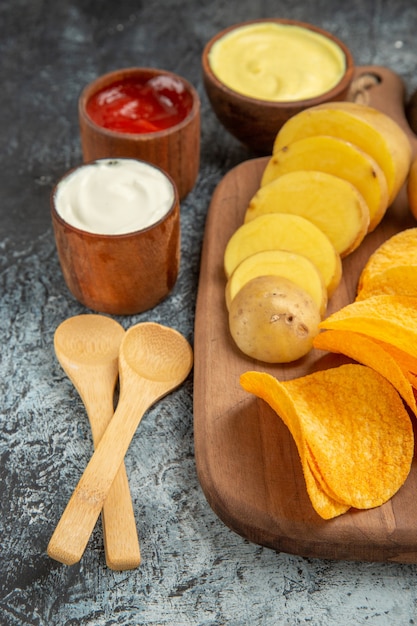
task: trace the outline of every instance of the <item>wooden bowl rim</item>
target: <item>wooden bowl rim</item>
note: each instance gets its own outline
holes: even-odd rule
[[[250,106],[257,106],[272,110],[291,109],[300,107],[305,108],[334,99],[339,93],[343,93],[349,86],[352,80],[355,66],[353,56],[346,44],[333,34],[315,25],[293,19],[279,18],[259,18],[242,22],[229,26],[216,34],[205,45],[202,55],[202,62],[203,74],[208,81],[232,101]],[[341,48],[346,60],[346,67],[345,72],[337,84],[329,90],[317,96],[302,100],[280,101],[271,101],[259,99],[242,94],[228,87],[214,75],[208,59],[209,53],[213,45],[224,36],[236,29],[254,24],[270,22],[295,26],[316,32],[326,37]]]
[[[78,99],[78,112],[80,117],[87,124],[97,132],[109,137],[143,143],[179,132],[190,124],[199,114],[201,106],[200,98],[196,89],[187,79],[171,71],[152,67],[146,67],[132,66],[111,71],[97,77],[83,88]],[[192,95],[192,106],[186,117],[180,122],[166,129],[152,132],[142,133],[129,133],[108,129],[96,123],[88,114],[86,108],[87,101],[91,98],[93,94],[116,81],[137,76],[146,76],[150,78],[159,75],[172,77],[182,82],[187,90]]]
[[[158,166],[143,160],[129,157],[105,157],[107,158],[96,159],[79,164],[73,167],[63,174],[53,187],[50,193],[50,207],[53,220],[57,221],[64,228],[84,238],[99,239],[111,241],[117,241],[134,238],[160,227],[180,207],[179,195],[177,187],[173,179],[168,173]],[[156,222],[144,228],[126,233],[114,234],[97,233],[81,229],[67,222],[58,212],[56,207],[55,198],[60,183],[78,170],[94,164],[101,161],[108,161],[110,160],[130,160],[139,162],[158,170],[170,181],[174,192],[174,196],[172,204],[168,211]]]

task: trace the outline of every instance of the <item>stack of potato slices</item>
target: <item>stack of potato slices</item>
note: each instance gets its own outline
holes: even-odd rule
[[[292,333],[292,346],[297,345],[293,330],[301,325],[296,307],[282,308],[288,284],[278,279],[284,278],[304,293],[309,307],[316,307],[320,316],[324,317],[328,301],[342,279],[342,259],[356,250],[366,236],[377,227],[406,180],[410,169],[412,154],[408,137],[398,124],[384,113],[365,105],[348,102],[338,102],[311,107],[289,119],[277,134],[272,154],[267,164],[258,189],[247,207],[242,224],[231,237],[225,249],[224,266],[227,282],[225,295],[231,333],[239,348],[248,355],[247,345],[255,346],[257,333],[261,344],[266,344],[265,333],[270,333],[270,343],[279,341],[279,335],[269,322],[274,313],[274,301],[280,303],[274,319],[284,316],[296,321],[292,327],[282,325],[282,340],[288,344],[288,333]],[[244,308],[253,302],[252,291],[259,293],[259,279],[269,275],[268,289],[263,295],[270,303],[252,329],[253,311],[248,317]],[[287,362],[292,360],[291,350],[284,353],[277,348],[275,355],[268,350],[267,362]],[[310,350],[318,329],[313,322],[306,331],[311,341],[304,343],[304,351]],[[238,306],[232,303],[243,288],[247,297],[240,296]],[[300,350],[293,349],[294,359],[300,357]],[[255,353],[262,361],[262,350]],[[277,300],[273,299],[277,292],[281,297]]]

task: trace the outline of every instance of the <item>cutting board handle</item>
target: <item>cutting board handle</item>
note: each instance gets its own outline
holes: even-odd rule
[[[374,107],[394,119],[406,133],[410,140],[414,156],[417,155],[417,136],[410,127],[405,113],[406,97],[406,92],[404,83],[398,75],[389,69],[381,66],[369,65],[371,66],[360,66],[356,68],[349,94],[349,100],[365,104]]]

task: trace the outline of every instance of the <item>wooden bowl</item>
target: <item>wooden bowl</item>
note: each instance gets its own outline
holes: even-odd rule
[[[271,153],[274,140],[280,127],[292,116],[309,107],[328,101],[342,100],[346,98],[352,80],[354,69],[353,57],[346,45],[331,34],[318,27],[305,23],[293,20],[268,18],[249,21],[233,25],[216,34],[205,46],[202,56],[202,64],[203,82],[208,98],[217,117],[222,124],[230,133],[253,151],[259,155]],[[326,37],[339,46],[344,54],[346,61],[346,71],[337,85],[330,90],[318,96],[308,99],[293,101],[269,101],[246,96],[231,89],[219,80],[213,72],[209,60],[210,51],[217,41],[234,30],[243,26],[265,22],[270,23],[286,24],[308,29]]]
[[[83,158],[85,162],[110,157],[122,157],[139,159],[155,165],[169,174],[176,184],[180,199],[184,198],[192,189],[198,176],[200,160],[200,101],[197,91],[190,83],[178,75],[160,69],[131,67],[114,71],[101,76],[86,86],[81,93],[78,104],[79,121]],[[140,133],[127,133],[107,129],[94,122],[87,112],[87,104],[91,97],[99,91],[121,80],[150,79],[158,76],[163,76],[180,81],[192,98],[192,106],[185,119],[167,129],[154,132]]]
[[[167,213],[155,223],[144,229],[117,235],[99,234],[78,228],[62,218],[57,209],[57,194],[60,184],[71,175],[92,163],[86,163],[70,171],[62,177],[51,193],[51,216],[59,260],[65,281],[70,291],[77,300],[87,307],[97,312],[119,315],[129,315],[139,313],[153,307],[165,298],[173,288],[178,275],[180,260],[180,206],[178,192],[174,182],[166,173],[162,172],[171,183],[173,190],[173,201]]]

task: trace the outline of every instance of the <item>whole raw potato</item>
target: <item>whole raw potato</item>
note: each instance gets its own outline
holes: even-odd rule
[[[277,276],[260,276],[246,283],[232,300],[229,312],[229,326],[231,334],[238,348],[249,357],[269,363],[285,363],[293,361],[307,354],[312,347],[313,339],[319,333],[320,310],[309,294],[287,279]]]

